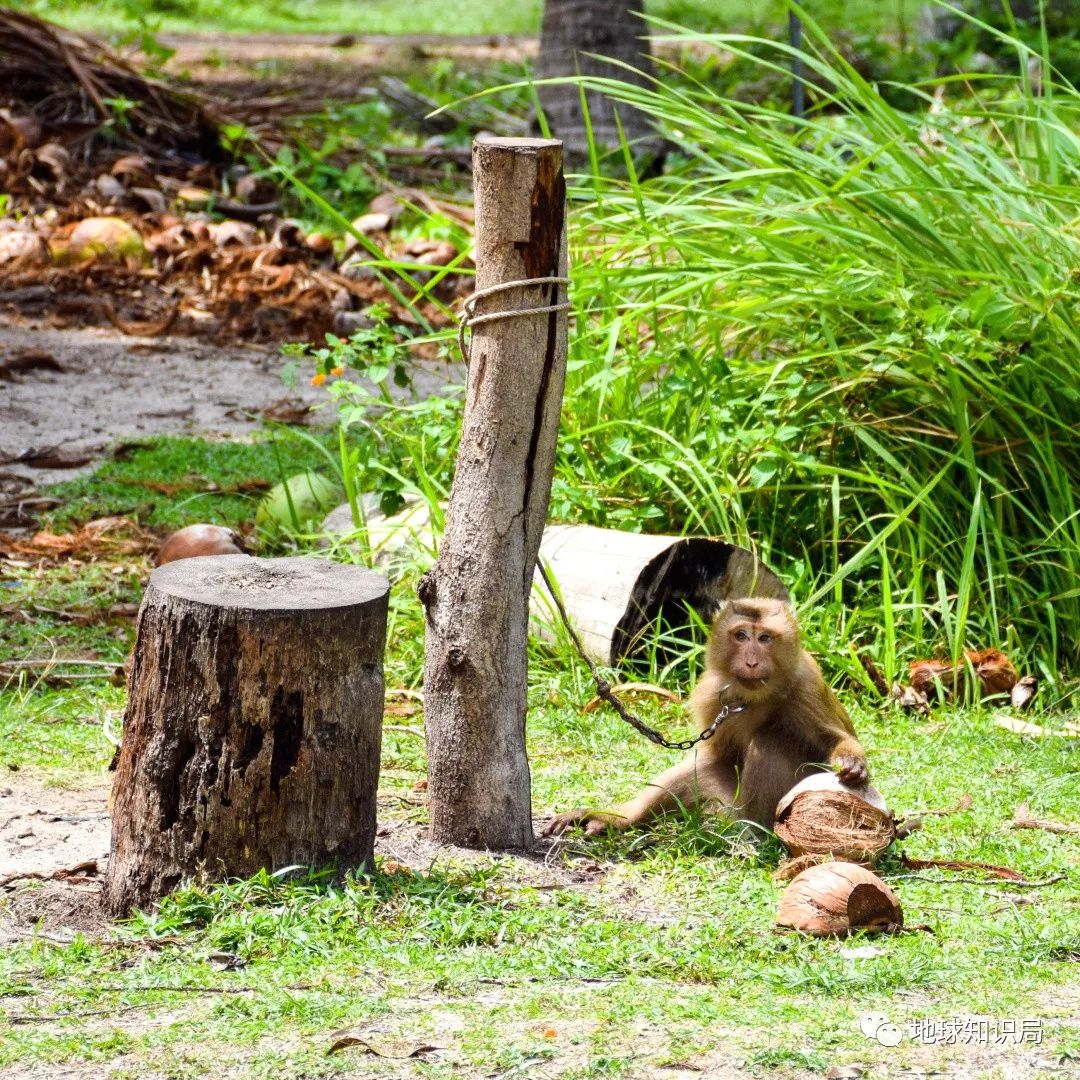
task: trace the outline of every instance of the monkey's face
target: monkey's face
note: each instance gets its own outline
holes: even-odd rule
[[[735,689],[748,700],[772,696],[787,679],[792,670],[791,654],[793,642],[790,630],[770,623],[736,619],[731,621],[725,628],[726,638],[726,668]]]
[[[798,625],[789,605],[781,602],[753,599],[730,601],[718,617],[713,629],[709,653],[710,666],[747,703],[768,699],[780,694],[795,676],[801,653]]]

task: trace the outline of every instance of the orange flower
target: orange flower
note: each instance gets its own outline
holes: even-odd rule
[[[325,373],[319,372],[312,376],[310,382],[312,386],[322,386],[328,376]]]
[[[551,1039],[556,1038],[558,1032],[553,1028],[548,1028],[544,1030],[543,1035],[544,1038]]]
[[[331,369],[330,372],[331,375],[339,377],[343,375],[344,371],[344,367],[339,365]]]

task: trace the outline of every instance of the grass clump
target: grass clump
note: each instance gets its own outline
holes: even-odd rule
[[[985,77],[976,88],[962,79],[908,89],[918,108],[900,108],[866,81],[808,18],[806,66],[816,87],[806,119],[794,121],[785,105],[742,102],[684,74],[643,88],[599,78],[589,84],[649,114],[674,147],[667,174],[639,181],[626,154],[627,178],[578,177],[571,189],[572,326],[569,370],[551,504],[552,518],[628,529],[718,535],[756,548],[783,574],[804,608],[812,643],[867,647],[893,678],[911,657],[995,646],[1052,680],[1076,658],[1080,633],[1080,564],[1078,322],[1080,94],[1063,83],[1036,97],[1027,78],[1032,52],[1018,39],[1000,38],[1018,56],[1017,75]],[[417,492],[435,500],[449,489],[461,402],[458,393],[416,404],[350,400],[342,414],[359,490]],[[773,75],[787,70],[791,54],[785,44],[740,34],[703,35],[660,26],[678,44],[703,42]],[[850,653],[839,666],[857,670]]]
[[[123,447],[94,471],[48,489],[61,503],[42,518],[47,526],[59,532],[94,518],[110,515],[129,516],[147,528],[168,531],[196,521],[238,527],[254,520],[256,506],[266,489],[299,472],[325,467],[325,459],[313,442],[267,433],[258,434],[248,442],[162,436]]]

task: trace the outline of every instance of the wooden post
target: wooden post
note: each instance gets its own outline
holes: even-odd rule
[[[425,715],[428,745],[430,823],[433,840],[476,848],[523,849],[533,843],[530,778],[525,746],[526,662],[528,603],[535,562],[547,514],[566,364],[566,312],[555,311],[478,323],[472,337],[463,429],[439,559],[420,583],[419,594],[426,610]],[[476,291],[513,281],[566,275],[565,198],[561,143],[554,140],[494,138],[474,142]],[[565,300],[565,288],[557,283],[511,289],[477,301],[477,314],[555,305]]]
[[[240,554],[184,559],[158,568],[152,575],[140,610],[122,746],[114,786],[112,847],[105,886],[105,905],[114,914],[149,905],[199,871],[216,880],[294,865],[355,869],[372,860],[384,692],[382,672],[388,590],[385,578],[360,568],[306,558],[258,559]]]

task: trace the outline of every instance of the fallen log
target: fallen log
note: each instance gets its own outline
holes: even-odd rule
[[[788,593],[780,579],[748,550],[717,539],[640,534],[578,525],[547,525],[540,550],[540,560],[548,567],[587,651],[597,661],[614,667],[635,659],[657,643],[651,632],[660,622],[673,632],[690,625],[689,607],[708,624],[726,599],[744,597],[788,599]],[[545,640],[555,640],[561,629],[557,612],[543,585],[534,585],[531,608],[533,633]]]

